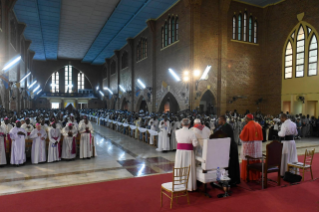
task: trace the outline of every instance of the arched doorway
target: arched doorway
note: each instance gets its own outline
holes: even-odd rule
[[[147,102],[143,96],[141,96],[141,98],[140,96],[136,106],[136,110],[137,112],[141,110],[145,111],[143,112],[147,112],[149,111],[148,108]]]
[[[122,105],[121,110],[128,111],[129,108],[128,101],[125,97],[122,102]]]
[[[216,102],[215,98],[213,94],[210,90],[207,90],[202,97],[199,104],[199,112],[204,113],[206,113],[208,115],[212,114],[216,114]]]
[[[175,97],[170,93],[170,92],[166,94],[162,101],[160,105],[159,110],[160,113],[164,112],[164,113],[168,112],[175,113],[179,111],[180,110],[179,105]]]

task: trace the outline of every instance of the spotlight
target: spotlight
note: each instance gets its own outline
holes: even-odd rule
[[[14,65],[21,60],[21,56],[18,56],[18,57],[14,59],[11,61],[6,65],[5,66],[3,69],[4,72],[5,70],[5,72]]]
[[[20,80],[20,84],[21,83],[32,73],[30,72]]]
[[[32,86],[33,88],[33,84],[34,86],[37,82],[37,80],[35,80],[32,84],[28,86],[28,88],[29,90]]]
[[[42,89],[40,89],[37,93],[37,96],[41,91],[42,93]]]
[[[99,91],[99,92],[104,98],[104,95],[102,91]]]
[[[123,93],[124,92],[125,94],[126,91],[120,84],[119,86]]]
[[[176,81],[180,81],[180,79],[178,75],[170,68],[169,69],[170,74],[174,77]]]
[[[207,80],[208,74],[211,68],[211,66],[207,66],[203,74],[200,79],[203,80]]]
[[[96,89],[97,91],[99,88],[99,86],[97,86]]]
[[[200,71],[199,70],[195,70],[193,74],[194,74],[194,77],[198,77],[200,75]]]
[[[140,84],[143,89],[147,88],[146,87],[144,83],[139,79],[137,79],[138,83]]]
[[[40,87],[40,85],[38,85],[33,91],[34,94]]]

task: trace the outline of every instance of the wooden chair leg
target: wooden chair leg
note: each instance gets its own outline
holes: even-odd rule
[[[312,167],[310,167],[310,170],[312,181],[313,179]]]
[[[172,192],[171,196],[170,209],[172,209],[173,201],[174,197],[174,193]]]
[[[163,191],[161,187],[161,191],[160,202],[160,206],[163,207]]]
[[[305,171],[303,167],[303,172],[302,179],[304,182],[304,173]]]

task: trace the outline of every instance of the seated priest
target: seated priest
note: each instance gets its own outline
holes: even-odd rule
[[[190,170],[188,184],[188,191],[193,191],[197,189],[196,180],[197,180],[196,175],[196,166],[194,153],[193,149],[198,145],[198,142],[196,137],[193,131],[189,129],[190,125],[190,121],[188,118],[184,118],[181,123],[183,128],[176,131],[177,149],[175,159],[175,168],[179,168],[186,167],[190,166]]]
[[[46,161],[46,142],[47,134],[45,130],[41,128],[41,124],[37,122],[36,127],[29,136],[29,138],[33,140],[32,144],[32,148],[31,155],[32,164],[36,164],[41,163]]]
[[[219,125],[215,133],[210,136],[210,139],[217,138],[224,138],[228,137],[231,138],[230,152],[229,156],[230,156],[228,165],[228,169],[229,178],[231,178],[230,184],[231,186],[235,186],[240,183],[240,170],[239,165],[238,148],[234,138],[233,131],[232,127],[225,121],[227,120],[225,115],[221,115],[218,120],[218,125]]]
[[[93,142],[92,138],[93,128],[91,123],[88,119],[87,116],[84,116],[82,121],[80,121],[79,128],[79,133],[81,134],[80,145],[80,158],[89,159],[92,157],[93,151],[93,146],[92,142]]]

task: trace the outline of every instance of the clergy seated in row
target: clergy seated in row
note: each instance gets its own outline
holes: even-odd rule
[[[232,127],[226,122],[226,117],[227,116],[223,115],[218,118],[218,128],[216,128],[215,132],[209,138],[209,139],[220,138],[227,138],[227,137],[231,138],[228,167],[227,169],[228,171],[228,175],[231,180],[230,183],[231,186],[235,186],[240,183],[240,170],[239,165],[238,148],[234,138],[233,131]]]
[[[241,156],[242,161],[241,166],[241,178],[244,180],[248,179],[247,178],[247,161],[246,156],[249,156],[255,158],[261,158],[262,156],[262,146],[263,136],[262,127],[258,123],[253,120],[254,118],[252,114],[247,114],[245,120],[247,124],[244,127],[240,135],[240,139],[242,143]],[[260,172],[250,171],[249,176],[249,180],[257,180],[261,177]],[[252,163],[260,163],[260,159],[257,159],[253,160],[249,160],[251,164]]]

